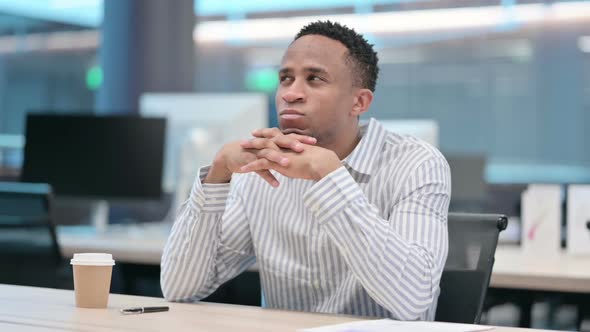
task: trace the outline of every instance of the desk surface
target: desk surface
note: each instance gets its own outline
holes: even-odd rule
[[[65,330],[86,331],[216,331],[293,331],[300,329],[360,320],[356,317],[273,310],[256,307],[209,303],[188,304],[174,303],[165,303],[163,299],[111,294],[108,309],[83,309],[74,307],[74,291],[6,285],[0,285],[0,330],[21,331],[61,331]],[[135,315],[123,315],[117,310],[122,307],[164,305],[170,306],[170,312]],[[499,327],[493,330],[498,332],[539,331],[523,329]]]
[[[576,256],[570,255],[563,251],[553,254],[540,254],[525,252],[519,247],[510,247],[498,246],[495,256],[495,263],[491,279],[491,286],[501,288],[527,289],[549,291],[584,293],[590,293],[590,256]]]
[[[496,259],[491,280],[491,287],[586,293],[590,293],[590,256],[572,256],[562,252],[551,255],[537,255],[523,252],[519,247],[509,246],[499,246],[496,253]],[[75,226],[58,227],[58,238],[63,256],[70,259],[74,252],[107,252],[112,253],[116,261],[121,262],[159,265],[161,256],[171,226],[167,224],[148,224],[143,226],[135,225],[131,226],[113,225],[105,234],[97,234],[92,228]]]

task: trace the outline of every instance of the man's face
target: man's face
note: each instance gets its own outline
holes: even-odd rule
[[[351,121],[356,121],[356,116],[351,114],[354,98],[351,70],[347,65],[345,59],[347,48],[339,42],[320,35],[306,35],[293,42],[287,50],[282,60],[279,76],[280,84],[276,94],[276,103],[280,127],[284,134],[295,133],[312,136],[317,139],[320,146],[329,144],[339,139],[344,130],[350,130]]]

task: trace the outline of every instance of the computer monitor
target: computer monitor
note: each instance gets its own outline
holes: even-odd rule
[[[486,157],[482,154],[460,154],[444,153],[445,157],[450,167],[451,175],[451,186],[452,190],[451,197],[451,206],[462,211],[471,212],[469,208],[479,208],[481,212],[482,206],[486,199],[487,191],[487,185],[484,174],[486,165]]]
[[[165,150],[164,175],[162,185],[165,192],[173,193],[172,207],[168,216],[172,216],[181,202],[185,200],[196,177],[199,167],[210,163],[219,149],[227,142],[251,137],[251,131],[258,128],[268,127],[268,98],[265,94],[254,93],[148,93],[140,97],[140,114],[145,117],[158,116],[167,117],[167,132]]]
[[[379,122],[382,123],[386,130],[402,135],[409,135],[423,140],[435,147],[438,147],[439,143],[439,131],[438,124],[435,120],[427,119],[379,119]]]
[[[25,182],[38,182],[49,183],[56,195],[83,197],[102,201],[102,213],[106,213],[104,204],[106,199],[159,199],[162,193],[161,186],[166,118],[143,118],[139,116],[108,115],[38,114],[27,114],[25,135],[24,158],[21,180]]]
[[[179,94],[157,93],[150,93],[140,96],[140,114],[145,117],[160,116],[167,118],[167,131],[165,153],[163,187],[166,192],[173,192],[178,180],[179,164],[182,146],[191,138],[205,140],[210,144],[220,147],[227,142],[250,137],[253,129],[268,127],[268,100],[264,94],[252,93],[189,93]],[[208,163],[212,161],[216,150],[211,148],[207,155],[198,156],[203,163]],[[202,165],[195,165],[197,168]]]

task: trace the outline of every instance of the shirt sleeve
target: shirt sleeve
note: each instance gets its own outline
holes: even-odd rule
[[[448,249],[448,237],[447,220],[450,195],[450,170],[444,158],[437,156],[424,160],[400,183],[395,183],[397,187],[402,186],[400,198],[391,203],[388,216],[382,216],[376,206],[370,203],[365,194],[344,166],[331,173],[317,183],[305,194],[304,201],[330,239],[335,244],[349,267],[371,297],[400,320],[416,320],[423,316],[438,296],[438,288]]]
[[[161,285],[164,297],[169,301],[190,300],[199,300],[209,295],[217,289],[220,285],[238,275],[254,262],[255,258],[247,219],[241,198],[230,190],[230,184],[206,184],[202,183],[208,172],[210,167],[204,167],[199,172],[199,178],[195,181],[188,200],[183,204],[173,225],[171,232],[164,249],[161,264]]]

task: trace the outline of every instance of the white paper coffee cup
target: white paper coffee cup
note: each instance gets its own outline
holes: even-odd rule
[[[112,267],[115,263],[111,254],[101,253],[78,253],[73,256],[70,263],[73,267],[74,284],[75,292],[76,306],[83,308],[106,308],[108,303],[108,297],[110,290]]]

